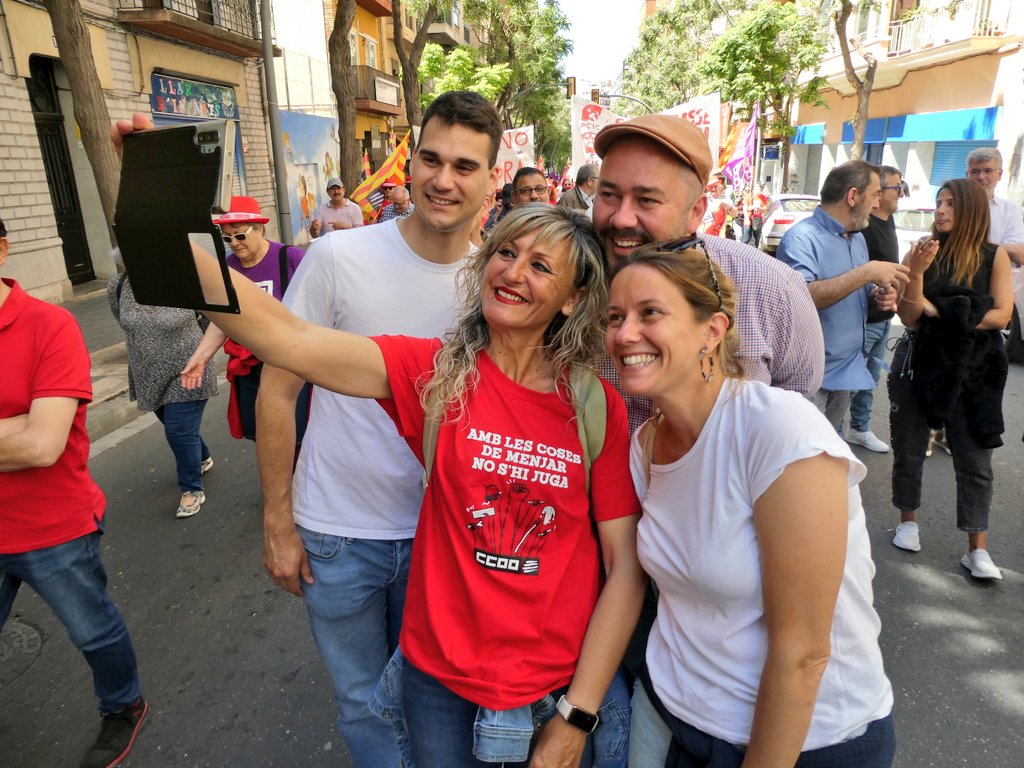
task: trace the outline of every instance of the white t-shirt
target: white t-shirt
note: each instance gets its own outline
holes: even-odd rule
[[[815,407],[798,394],[749,381],[726,384],[693,449],[674,463],[650,467],[650,489],[637,436],[631,443],[631,470],[643,508],[638,534],[639,560],[660,589],[657,619],[650,636],[646,657],[656,692],[670,712],[700,730],[734,744],[749,744],[757,693],[768,648],[763,607],[760,555],[753,520],[753,504],[792,462],[825,453],[848,461],[849,519],[847,558],[831,631],[832,655],[822,680],[804,750],[838,743],[892,710],[893,694],[884,672],[878,641],[880,621],[872,606],[873,563],[858,486],[866,470]]]
[[[422,498],[422,468],[386,413],[374,400],[343,396],[317,387],[313,394],[309,421],[293,482],[293,510],[296,523],[313,531],[354,538],[393,540],[413,537]],[[416,255],[404,240],[394,220],[376,226],[331,233],[313,242],[288,288],[284,302],[292,311],[309,321],[363,335],[404,335],[433,338],[442,336],[454,320],[455,276],[461,264],[437,265]]]
[[[1024,215],[1020,206],[1006,198],[993,197],[989,202],[991,220],[989,237],[990,241],[996,244],[1024,244]]]

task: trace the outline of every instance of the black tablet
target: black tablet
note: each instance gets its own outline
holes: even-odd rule
[[[113,227],[136,300],[142,304],[239,313],[238,301],[230,281],[220,228],[212,223],[212,214],[230,208],[232,170],[234,165],[235,129],[234,121],[211,121],[131,133],[124,137],[120,183]],[[196,248],[218,256],[222,280],[215,285],[201,285],[193,257]]]

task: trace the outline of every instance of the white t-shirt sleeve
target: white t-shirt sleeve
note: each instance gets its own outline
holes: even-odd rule
[[[320,238],[313,241],[298,266],[290,282],[283,300],[284,304],[295,314],[308,321],[325,327],[337,327],[338,308],[343,304],[336,294],[337,290],[334,271],[334,255],[329,238]]]
[[[824,416],[808,401],[798,394],[775,389],[769,391],[771,398],[754,398],[745,432],[749,440],[746,465],[751,499],[755,501],[776,481],[790,464],[823,453],[846,461],[848,466],[847,484],[849,489],[855,486],[866,476],[866,468],[854,455],[846,443],[840,438]]]

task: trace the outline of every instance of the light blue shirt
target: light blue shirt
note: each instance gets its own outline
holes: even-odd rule
[[[810,217],[794,225],[783,237],[777,249],[777,258],[800,273],[808,283],[834,278],[868,262],[869,258],[865,238],[858,232],[847,235],[845,227],[818,207]],[[863,352],[865,325],[871,286],[865,286],[826,308],[818,310],[825,344],[825,370],[821,388],[834,391],[874,389],[874,381],[868,370]]]

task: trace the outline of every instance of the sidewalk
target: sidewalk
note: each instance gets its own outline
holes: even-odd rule
[[[111,313],[106,293],[107,280],[95,280],[74,287],[74,297],[63,305],[77,320],[82,330],[91,360],[93,399],[88,408],[87,425],[90,441],[94,442],[144,415],[128,397],[128,356],[122,330]],[[226,359],[220,352],[215,359],[222,380]]]

